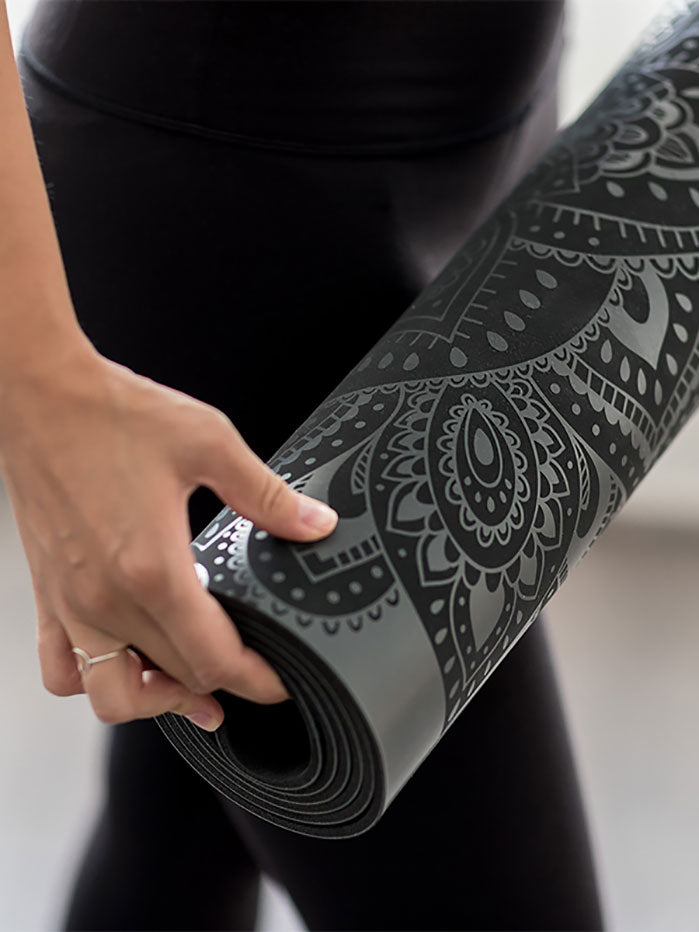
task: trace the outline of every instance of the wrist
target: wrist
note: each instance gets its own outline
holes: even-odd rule
[[[12,445],[13,438],[30,430],[33,418],[43,407],[43,402],[55,405],[60,395],[70,398],[71,393],[94,390],[102,357],[76,323],[72,327],[66,322],[59,328],[47,328],[39,340],[29,339],[23,334],[11,359],[0,358],[0,461]]]

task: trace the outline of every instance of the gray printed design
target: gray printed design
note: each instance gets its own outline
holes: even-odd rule
[[[344,531],[316,544],[283,546],[239,516],[222,523],[227,508],[194,543],[203,554],[214,540],[227,553],[206,564],[215,582],[304,628],[318,625],[330,638],[344,625],[363,638],[387,608],[408,598],[424,626],[443,677],[446,728],[588,550],[695,408],[699,383],[699,12],[692,6],[653,28],[635,55],[576,123],[562,133],[541,161],[269,463],[294,486],[327,501],[339,510]]]

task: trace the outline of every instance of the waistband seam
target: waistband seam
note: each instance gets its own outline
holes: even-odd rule
[[[92,109],[135,122],[185,134],[232,142],[255,149],[263,149],[291,154],[327,156],[384,156],[417,154],[455,146],[465,143],[478,142],[498,135],[516,127],[524,120],[547,88],[544,83],[540,83],[527,103],[514,114],[500,119],[478,130],[413,141],[364,143],[308,143],[254,136],[216,128],[138,109],[100,96],[65,81],[40,61],[25,43],[21,43],[18,54],[39,79],[64,96]]]

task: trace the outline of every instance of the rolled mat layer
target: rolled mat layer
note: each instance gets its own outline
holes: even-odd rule
[[[624,503],[696,407],[699,377],[699,3],[682,3],[653,22],[633,54],[576,122],[562,131],[543,157],[348,375],[268,462],[291,486],[332,505],[341,516],[334,532],[320,542],[300,544],[275,537],[227,507],[190,544],[200,579],[230,615],[245,642],[265,656],[283,680],[293,700],[267,707],[219,691],[227,721],[214,733],[204,732],[182,717],[169,713],[156,719],[173,745],[205,779],[231,800],[263,819],[297,833],[326,838],[350,837],[370,829]]]

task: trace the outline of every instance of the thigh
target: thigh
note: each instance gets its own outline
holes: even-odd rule
[[[281,830],[227,801],[224,805],[262,869],[287,889],[310,929],[440,929],[593,930],[602,928],[594,868],[579,789],[541,616],[449,729],[372,829],[354,838],[338,840],[315,839]]]
[[[203,781],[165,740],[152,720],[144,720],[110,727],[102,805],[87,842],[68,897],[61,928],[70,932],[108,930],[240,930],[255,928],[262,874],[256,860],[221,806],[222,798]]]

